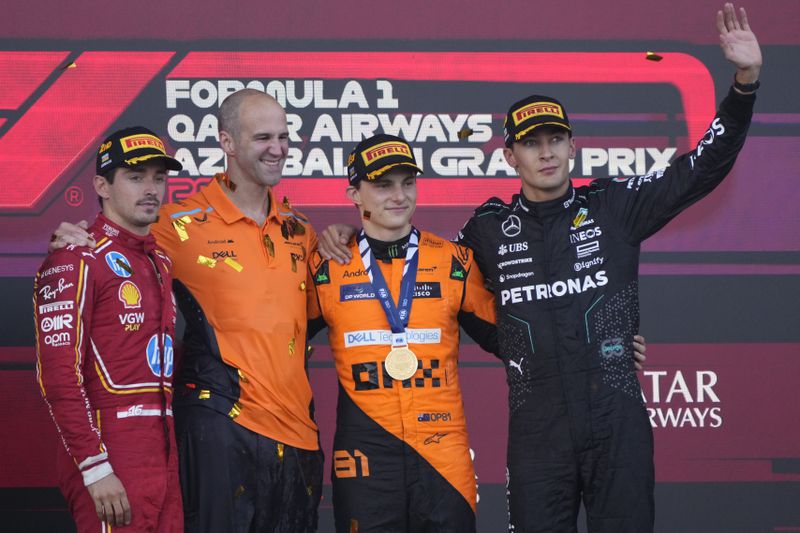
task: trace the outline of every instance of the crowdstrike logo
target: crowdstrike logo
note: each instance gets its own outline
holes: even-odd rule
[[[522,264],[533,263],[533,257],[525,257],[521,258],[509,260],[498,263],[498,268],[502,270],[504,268],[508,266],[518,265]]]

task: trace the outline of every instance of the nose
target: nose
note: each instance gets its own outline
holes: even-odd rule
[[[396,185],[392,187],[391,196],[392,201],[399,204],[404,202],[406,198],[406,194],[403,189],[402,185],[394,184]]]
[[[143,180],[144,182],[144,194],[152,196],[156,196],[158,192],[158,189],[155,176],[149,176],[148,179]]]
[[[545,160],[551,158],[553,155],[550,145],[546,142],[542,142],[540,146],[539,151],[539,155],[540,159],[544,159]]]
[[[288,151],[288,147],[286,142],[277,137],[272,139],[271,139],[268,145],[268,152],[272,155],[279,156],[283,156]]]

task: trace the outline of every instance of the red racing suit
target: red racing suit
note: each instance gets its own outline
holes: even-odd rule
[[[122,482],[131,506],[132,524],[117,528],[129,531],[182,531],[183,524],[172,414],[173,337],[176,314],[171,288],[171,261],[158,249],[152,236],[137,236],[119,227],[100,214],[89,230],[98,243],[96,248],[70,246],[52,253],[43,263],[35,279],[34,294],[37,352],[37,380],[63,443],[58,459],[58,482],[80,531],[106,531],[106,525],[99,522],[87,486],[114,472]]]

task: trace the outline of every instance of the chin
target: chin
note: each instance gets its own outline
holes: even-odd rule
[[[263,177],[260,181],[264,186],[273,187],[280,183],[282,178],[281,174],[276,176],[267,176]]]

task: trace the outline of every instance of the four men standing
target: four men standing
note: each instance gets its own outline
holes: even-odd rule
[[[314,531],[321,484],[321,458],[305,366],[306,317],[327,320],[340,380],[339,423],[334,464],[338,530],[381,523],[380,513],[358,514],[353,503],[386,495],[365,473],[370,458],[398,455],[394,473],[415,482],[401,487],[402,509],[424,497],[427,482],[456,489],[443,522],[434,522],[439,510],[419,507],[421,523],[405,515],[391,529],[470,530],[469,521],[459,523],[456,500],[475,510],[462,423],[432,433],[423,427],[428,384],[437,404],[449,389],[450,416],[461,414],[457,382],[455,317],[464,310],[491,322],[490,295],[469,281],[481,280],[470,251],[414,229],[410,224],[416,188],[414,156],[386,167],[360,158],[383,142],[406,144],[400,139],[369,139],[357,147],[350,163],[350,197],[360,210],[365,228],[357,240],[366,278],[360,290],[342,282],[345,269],[314,256],[310,279],[305,266],[317,243],[307,219],[272,194],[287,156],[288,136],[285,113],[272,97],[246,89],[229,97],[220,108],[220,142],[228,158],[228,170],[197,195],[163,208],[153,234],[174,265],[151,244],[137,244],[124,231],[144,236],[163,195],[163,181],[125,204],[107,196],[98,155],[97,193],[110,203],[107,218],[91,228],[98,248],[73,247],[50,256],[37,277],[36,301],[41,384],[71,455],[88,492],[65,490],[78,520],[90,494],[97,518],[109,524],[128,523],[126,496],[115,476],[115,454],[126,446],[104,442],[129,418],[156,419],[164,447],[160,476],[174,483],[174,450],[169,413],[172,361],[169,277],[174,277],[177,298],[186,319],[185,353],[174,400],[186,526],[190,531]],[[591,530],[649,532],[653,526],[652,437],[631,365],[630,346],[638,328],[637,273],[639,243],[713,188],[730,169],[747,133],[761,61],[760,52],[743,11],[741,23],[728,3],[717,18],[724,52],[737,67],[735,84],[698,149],[679,158],[665,171],[573,190],[568,171],[575,147],[565,109],[557,100],[536,95],[512,105],[505,122],[506,158],[522,178],[522,193],[507,203],[493,198],[478,210],[458,237],[471,248],[496,297],[500,355],[507,367],[511,410],[509,453],[511,523],[515,531],[573,531],[580,499],[586,506]],[[160,297],[159,311],[133,314],[131,336],[91,334],[107,325],[83,315],[87,303],[141,307]],[[104,343],[133,338],[133,354],[143,346],[153,383],[108,367]],[[449,305],[439,309],[420,297],[419,312],[409,304],[423,283]],[[341,307],[375,320],[355,331]],[[85,235],[70,226],[59,233],[75,244],[89,243]],[[133,392],[158,395],[128,406],[119,401]],[[436,349],[415,341],[438,329],[440,337]],[[96,263],[111,285],[90,285]],[[132,168],[152,158],[172,161],[161,151],[145,159],[123,159]],[[384,359],[360,360],[378,346],[390,350]],[[367,432],[363,426],[388,414],[397,418]],[[421,269],[450,270],[447,278],[424,277]],[[306,295],[313,281],[316,292],[306,315]],[[109,403],[92,391],[103,388],[115,399]],[[167,490],[158,509],[176,504]],[[130,252],[110,249],[117,241],[133,247]],[[134,524],[146,509],[131,505]],[[451,455],[425,450],[454,446]],[[389,340],[370,344],[367,333]],[[94,256],[103,253],[107,273]]]

